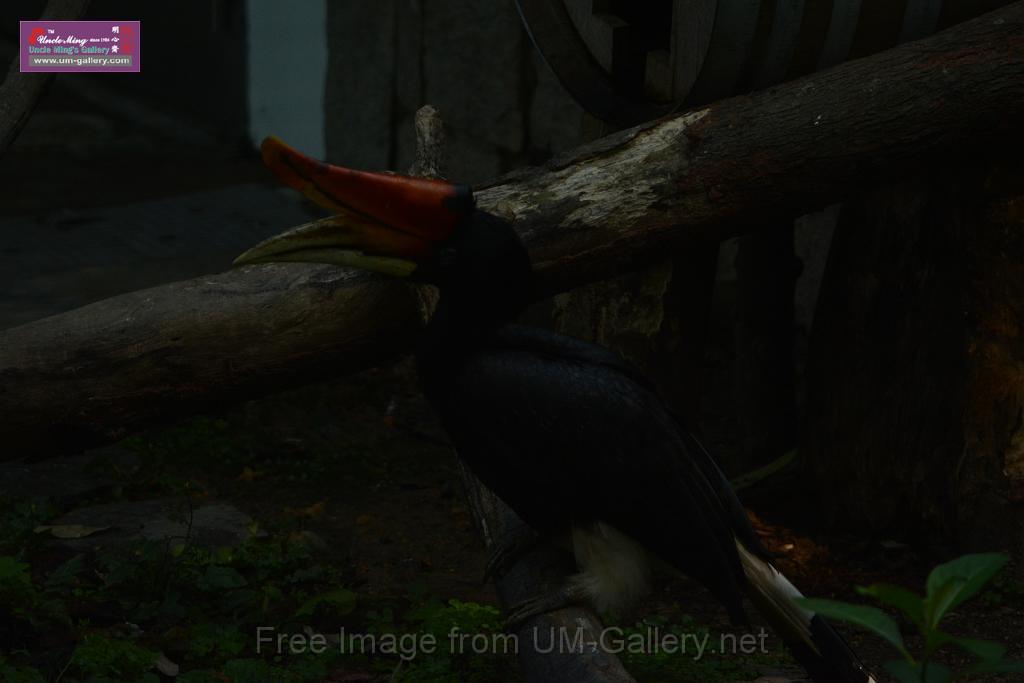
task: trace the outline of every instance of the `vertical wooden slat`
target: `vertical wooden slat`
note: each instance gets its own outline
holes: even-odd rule
[[[711,42],[715,22],[718,0],[675,0],[673,6],[670,54],[672,97],[675,101],[681,101],[689,94],[697,80],[704,65]]]
[[[937,28],[942,29],[988,12],[1011,3],[1013,0],[944,0]]]
[[[943,0],[908,0],[899,37],[901,43],[919,39],[932,34],[936,31],[943,6]]]
[[[818,65],[819,69],[829,68],[846,60],[850,52],[856,30],[861,8],[861,0],[837,0],[834,4],[824,48]]]
[[[786,75],[787,80],[803,76],[816,70],[823,53],[830,26],[835,5],[844,0],[810,0],[806,4],[792,60]]]
[[[719,0],[716,15],[713,33],[704,66],[687,101],[696,104],[712,101],[733,94],[744,72],[753,45],[762,0]]]
[[[762,52],[752,57],[753,66],[750,84],[755,88],[765,87],[782,81],[788,71],[793,60],[807,3],[803,0],[775,0],[769,33]]]
[[[855,59],[879,52],[897,44],[908,0],[863,0],[854,40],[847,58]]]
[[[753,469],[774,461],[796,446],[797,430],[795,324],[795,291],[797,271],[794,250],[794,220],[791,216],[765,217],[757,230],[741,235],[735,261],[737,286],[734,316],[734,393],[741,435],[741,450],[745,467]]]

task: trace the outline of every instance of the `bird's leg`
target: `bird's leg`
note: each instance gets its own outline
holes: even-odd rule
[[[532,529],[524,524],[516,526],[507,533],[495,539],[489,550],[489,555],[482,581],[484,583],[490,579],[504,574],[519,557],[537,545],[541,537]]]
[[[507,631],[513,633],[517,632],[524,623],[533,617],[574,605],[585,604],[589,602],[589,595],[585,583],[578,574],[567,579],[557,589],[523,601],[509,608],[504,625]]]

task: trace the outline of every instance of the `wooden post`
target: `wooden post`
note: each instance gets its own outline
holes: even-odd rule
[[[845,205],[835,236],[812,335],[808,374],[806,426],[800,449],[811,476],[808,491],[816,491],[822,508],[834,525],[856,528],[859,534],[982,548],[1024,549],[1024,249],[1024,171],[1019,151],[1011,163],[958,157],[937,168],[923,168],[898,183],[877,187]]]

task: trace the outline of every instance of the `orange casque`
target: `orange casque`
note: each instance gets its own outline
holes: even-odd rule
[[[435,242],[446,240],[462,219],[472,212],[474,203],[471,189],[467,186],[453,184],[443,180],[353,170],[324,163],[292,149],[275,136],[269,136],[262,142],[261,149],[263,161],[282,183],[301,192],[309,199],[326,208],[340,212],[355,213],[410,235]]]

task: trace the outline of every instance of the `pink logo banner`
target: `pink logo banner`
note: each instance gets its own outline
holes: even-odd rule
[[[20,72],[139,72],[141,68],[140,46],[141,34],[140,21],[58,21],[33,20],[20,22]]]

